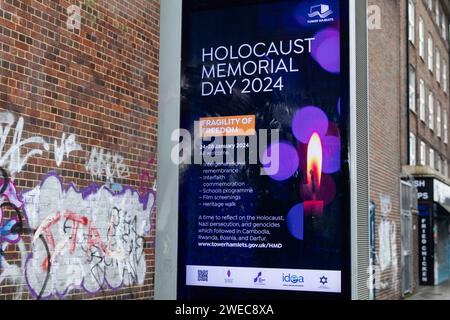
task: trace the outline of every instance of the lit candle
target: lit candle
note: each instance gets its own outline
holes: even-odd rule
[[[323,152],[322,143],[318,133],[314,132],[309,141],[307,151],[307,186],[308,192],[311,196],[312,199],[304,202],[305,215],[314,215],[321,216],[323,213],[324,201],[316,199],[321,185],[322,169],[323,157]]]

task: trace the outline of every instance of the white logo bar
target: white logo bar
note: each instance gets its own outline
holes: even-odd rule
[[[284,269],[262,268],[238,267],[207,266],[186,265],[186,285],[191,286],[220,287],[258,289],[299,291],[341,293],[341,271],[321,270]]]

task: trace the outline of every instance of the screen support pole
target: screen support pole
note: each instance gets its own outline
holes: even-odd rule
[[[350,167],[351,189],[351,260],[352,300],[369,300],[369,289],[368,285],[370,245],[369,240],[369,176],[368,161],[369,157],[368,102],[368,76],[367,43],[367,0],[349,0],[350,16],[350,100]]]
[[[178,235],[178,200],[179,172],[178,167],[171,159],[171,152],[176,142],[171,142],[172,135],[180,126],[180,104],[181,32],[182,0],[165,0],[161,2],[160,15],[160,61],[159,84],[158,133],[157,198],[156,244],[155,253],[155,299],[162,300],[176,300],[177,291],[177,257]]]

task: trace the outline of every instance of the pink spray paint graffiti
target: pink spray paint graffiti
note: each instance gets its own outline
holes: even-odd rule
[[[141,194],[145,194],[156,189],[156,177],[151,175],[149,170],[152,165],[153,165],[155,161],[155,157],[150,157],[145,165],[140,160],[138,166],[139,170],[138,173],[140,184],[139,191]]]
[[[17,189],[13,182],[7,175],[6,171],[1,167],[2,177],[0,180],[1,187],[0,192],[0,227],[1,225],[0,234],[0,243],[3,243],[5,241],[9,243],[16,243],[19,241],[20,237],[17,232],[13,232],[14,228],[19,221],[19,217],[14,217],[8,221],[4,222],[4,208],[8,208],[12,209],[20,215],[20,209],[23,205],[22,201],[19,200]]]

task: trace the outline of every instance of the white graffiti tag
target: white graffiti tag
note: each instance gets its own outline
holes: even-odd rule
[[[5,150],[6,141],[13,125],[15,120],[13,114],[6,112],[2,112],[0,115],[0,167],[6,168],[10,173],[13,176],[21,171],[28,161],[30,157],[37,156],[35,155],[41,156],[43,152],[42,148],[47,151],[49,150],[49,145],[42,137],[32,137],[22,140],[22,136],[24,124],[24,118],[20,117],[16,125],[12,143],[8,150]],[[40,148],[34,149],[28,146],[33,144],[41,146]],[[22,147],[26,147],[27,152],[23,155]]]
[[[130,176],[130,172],[128,166],[124,163],[124,159],[122,155],[116,154],[112,154],[109,152],[105,152],[104,149],[97,150],[97,148],[92,148],[91,153],[86,165],[86,170],[91,174],[92,178],[101,179],[104,175],[109,182],[113,183],[115,178],[120,179],[126,178]]]
[[[24,127],[24,118],[20,117],[15,126],[11,144],[7,144],[9,136],[15,121],[14,115],[9,112],[0,112],[0,167],[7,169],[12,177],[21,172],[31,157],[38,156],[42,156],[44,151],[50,151],[50,144],[42,137],[36,136],[25,139],[22,138]],[[54,151],[56,166],[60,166],[65,156],[68,157],[71,152],[82,150],[81,146],[76,143],[76,138],[73,134],[67,137],[63,132],[60,145],[55,139],[54,144]]]
[[[76,139],[75,135],[71,134],[66,140],[66,135],[64,132],[61,139],[61,143],[59,146],[57,141],[55,139],[54,146],[55,160],[58,167],[60,166],[64,158],[64,154],[68,158],[70,153],[72,152],[79,151],[83,150],[81,146],[76,143]]]

